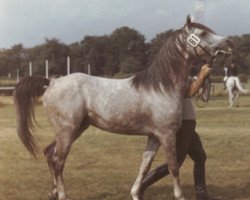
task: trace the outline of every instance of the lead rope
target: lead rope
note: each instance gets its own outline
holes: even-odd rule
[[[206,106],[210,98],[211,86],[211,80],[210,75],[207,76],[205,80],[202,87],[198,90],[196,98],[196,102],[197,106],[201,108]],[[218,53],[218,51],[213,55],[205,48],[198,42],[198,43],[195,47],[194,45],[194,50],[196,57],[200,58],[196,51],[197,46],[199,46],[210,58],[209,63],[208,61],[209,66],[213,66],[212,65]],[[194,38],[196,38],[195,36]]]
[[[210,59],[208,63],[211,67],[216,57],[219,53],[223,53],[224,55],[228,53],[230,54],[232,53],[221,50],[217,50],[213,56],[206,48],[204,48],[200,43],[201,41],[199,37],[193,33],[190,34],[188,31],[186,32],[191,35],[189,35],[187,39],[187,43],[193,47],[196,57],[200,58],[201,57],[197,54],[196,49],[199,46],[206,54],[210,56]],[[198,90],[196,98],[196,103],[198,107],[205,107],[207,104],[210,98],[211,86],[211,81],[210,74],[205,80],[202,87]],[[202,102],[202,105],[198,102]]]
[[[210,75],[208,75],[205,80],[202,87],[198,90],[196,98],[196,103],[197,107],[201,108],[205,107],[210,99],[211,87],[211,79]],[[226,54],[231,55],[231,53],[230,52],[222,51],[217,51],[214,55],[213,57],[212,55],[208,63],[210,67],[211,65],[211,68],[214,61],[218,54],[218,53],[222,53],[224,54],[224,58],[222,62],[222,64],[223,66],[227,58]],[[204,50],[202,46],[200,47]]]
[[[211,80],[210,75],[208,75],[205,80],[202,87],[198,90],[195,101],[196,101],[196,103],[197,107],[201,108],[205,107],[210,99],[211,87]],[[208,61],[209,66],[213,66],[212,65],[215,59],[215,56],[212,56],[209,62]]]
[[[208,75],[205,80],[202,87],[198,90],[196,97],[196,105],[200,108],[202,108],[206,106],[210,98],[211,88],[211,80],[210,75]],[[210,56],[210,60],[208,61],[208,65],[211,67],[218,53],[217,51],[214,55],[210,55],[212,54],[206,50],[203,46],[199,44],[198,46],[208,55]],[[197,54],[196,49],[197,48],[194,48],[196,56],[199,57]]]

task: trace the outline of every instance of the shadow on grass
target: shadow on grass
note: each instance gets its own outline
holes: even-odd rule
[[[208,190],[212,197],[213,196],[219,196],[224,200],[250,200],[250,182],[244,186],[239,188],[239,187],[233,185],[222,187],[210,185],[208,186]],[[145,193],[144,196],[144,200],[172,200],[174,199],[172,186],[163,186],[159,187],[158,186],[154,187],[150,187]],[[103,192],[87,198],[89,200],[131,200],[131,198],[128,193],[130,192],[128,191],[122,190],[124,191],[120,191],[120,194],[115,194],[111,192]],[[195,199],[194,194],[195,196],[193,185],[184,185],[182,186],[183,188],[184,194],[187,200],[193,200]],[[82,199],[76,199],[79,200],[84,200]]]
[[[220,196],[223,200],[250,200],[250,182],[248,182],[245,186],[241,187],[239,187],[234,185],[224,186],[220,186],[222,187],[212,185],[208,185],[208,191],[210,195],[216,197]],[[165,187],[154,187],[150,188],[146,191],[144,196],[144,200],[173,200],[173,191],[171,186],[167,186]],[[194,199],[195,194],[193,185],[182,185],[183,189],[186,199]]]
[[[245,104],[247,105],[239,106],[242,107],[250,107],[250,104]]]

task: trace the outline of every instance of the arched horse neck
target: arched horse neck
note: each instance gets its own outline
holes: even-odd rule
[[[188,76],[187,77],[188,71],[188,61],[189,57],[186,50],[185,37],[183,34],[183,30],[177,30],[172,33],[163,45],[153,61],[151,65],[147,70],[140,72],[132,79],[132,83],[136,88],[143,87],[148,89],[153,87],[155,90],[159,90],[163,89],[168,92],[175,92],[179,87],[180,91],[186,84]]]

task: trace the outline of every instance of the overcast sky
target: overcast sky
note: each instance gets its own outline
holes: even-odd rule
[[[50,38],[54,37],[67,44],[82,40],[85,35],[98,35],[109,34],[117,28],[123,26],[128,26],[137,30],[145,36],[147,40],[152,39],[156,34],[173,28],[175,29],[179,28],[184,24],[186,16],[189,14],[193,15],[194,11],[194,4],[195,0],[0,0],[0,48],[8,48],[16,44],[21,43],[26,47],[31,47],[43,43],[45,37]],[[250,33],[250,0],[206,0],[205,24],[210,27],[218,33],[225,36],[232,35],[238,35]]]

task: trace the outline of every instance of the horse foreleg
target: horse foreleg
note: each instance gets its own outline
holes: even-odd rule
[[[143,155],[142,162],[141,164],[139,173],[133,186],[131,190],[131,195],[133,200],[140,200],[140,191],[143,180],[147,174],[150,169],[152,162],[160,145],[160,143],[158,139],[156,137],[152,136],[148,136],[147,145]]]
[[[168,133],[161,138],[161,143],[163,147],[166,154],[167,162],[169,170],[170,173],[173,179],[174,195],[177,200],[185,200],[180,184],[179,177],[179,167],[180,167],[177,161],[176,139],[176,131],[172,130],[168,130]]]
[[[239,107],[239,101],[238,100],[239,96],[239,92],[237,91],[235,91],[235,98],[236,106]]]

